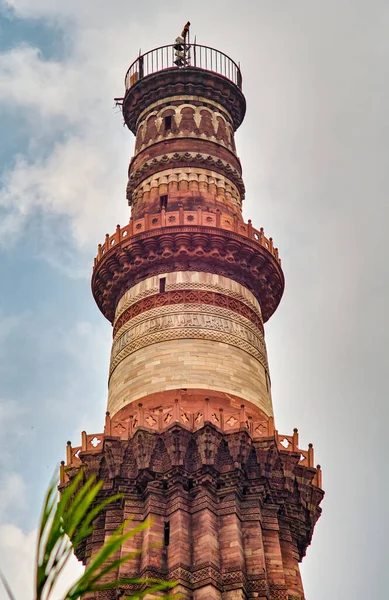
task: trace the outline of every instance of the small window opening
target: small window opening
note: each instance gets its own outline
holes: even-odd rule
[[[168,521],[164,523],[164,545],[167,546],[169,545],[170,539],[170,522]]]
[[[163,277],[159,279],[159,292],[161,293],[165,292],[166,288],[166,277]]]
[[[172,127],[172,116],[166,116],[164,119],[165,128],[165,132],[170,131],[171,131]]]
[[[160,206],[161,210],[163,208],[167,209],[168,195],[163,195],[161,196],[160,197]]]

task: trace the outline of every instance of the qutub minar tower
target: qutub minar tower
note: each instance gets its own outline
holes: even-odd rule
[[[77,557],[86,564],[108,535],[132,515],[135,523],[151,518],[152,525],[121,549],[123,554],[140,547],[143,553],[121,566],[115,577],[154,577],[178,581],[176,591],[189,600],[304,600],[304,593],[299,569],[320,513],[322,496],[320,466],[314,467],[313,447],[299,449],[297,428],[291,435],[280,435],[275,427],[263,324],[273,315],[281,299],[285,282],[277,249],[263,231],[243,221],[241,209],[245,190],[233,135],[244,119],[246,105],[239,66],[222,52],[189,42],[189,23],[175,43],[140,55],[126,73],[124,98],[119,99],[126,125],[136,137],[134,157],[130,160],[127,196],[131,211],[130,224],[120,227],[99,246],[92,277],[92,292],[100,310],[113,326],[113,341],[109,373],[108,402],[104,433],[82,434],[82,445],[74,448],[68,442],[66,463],[61,470],[62,486],[81,468],[104,481],[101,497],[122,491],[122,500],[108,507],[97,521],[92,535],[77,551]],[[118,598],[116,591],[97,593],[98,600]]]

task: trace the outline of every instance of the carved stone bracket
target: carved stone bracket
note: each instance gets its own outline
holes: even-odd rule
[[[91,552],[99,546],[101,536],[107,527],[115,527],[132,513],[138,522],[154,514],[155,523],[150,530],[158,552],[162,552],[156,572],[154,559],[143,556],[143,569],[130,561],[127,573],[139,576],[150,575],[172,579],[192,590],[209,584],[223,592],[234,589],[245,590],[248,598],[254,598],[259,592],[272,599],[304,598],[283,584],[278,584],[273,578],[272,571],[266,572],[265,555],[260,560],[264,567],[261,573],[252,570],[251,551],[260,552],[253,532],[262,532],[290,549],[278,559],[285,562],[283,569],[296,568],[311,540],[314,526],[321,513],[322,490],[312,482],[316,470],[299,464],[299,451],[278,448],[277,435],[256,440],[245,430],[228,434],[222,432],[209,422],[193,434],[177,423],[160,434],[140,429],[128,440],[107,436],[98,454],[102,457],[97,462],[95,454],[87,450],[79,453],[79,466],[68,468],[61,489],[74,477],[80,467],[88,467],[88,474],[94,471],[105,482],[99,496],[120,491],[124,494],[124,500],[113,507],[107,507],[107,517],[95,524],[94,537],[76,550],[78,558],[85,562]],[[241,522],[246,537],[239,555],[245,561],[239,566],[208,563],[207,559],[190,561],[190,556],[180,547],[180,538],[190,545],[191,535],[202,535],[196,528],[200,518],[216,525],[203,531],[207,539],[214,536],[230,549],[243,542],[233,523]],[[158,539],[164,534],[157,523],[170,522],[172,547],[158,550]],[[174,525],[179,514],[183,529],[177,530]],[[138,547],[143,547],[141,537],[137,540]]]
[[[96,302],[103,314],[112,322],[114,318],[116,305],[125,291],[141,280],[157,274],[180,270],[209,272],[229,277],[247,287],[259,301],[262,311],[264,321],[267,321],[276,309],[281,299],[284,287],[284,277],[279,263],[268,250],[255,240],[251,240],[233,232],[209,227],[176,226],[153,230],[127,237],[116,243],[96,262],[92,278],[92,288]],[[218,247],[214,247],[214,239],[218,240]],[[196,238],[197,233],[204,234]],[[150,237],[153,244],[149,245]]]

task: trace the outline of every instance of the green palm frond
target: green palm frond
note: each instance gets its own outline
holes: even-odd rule
[[[107,505],[121,498],[121,494],[109,497],[96,504],[96,499],[103,482],[96,482],[94,476],[82,483],[84,472],[80,471],[63,492],[58,502],[58,478],[52,479],[46,494],[39,527],[35,577],[35,600],[51,600],[51,593],[59,577],[72,555],[75,548],[93,532],[93,520],[104,510]],[[76,600],[88,593],[109,589],[124,588],[129,585],[142,585],[144,591],[137,591],[133,596],[125,596],[129,600],[140,599],[147,595],[171,589],[175,584],[171,582],[124,578],[111,581],[109,576],[123,564],[141,552],[137,550],[116,559],[117,553],[125,542],[151,525],[149,520],[132,527],[130,520],[122,524],[107,540],[90,562],[81,576],[66,593],[63,600]],[[11,600],[15,600],[10,587],[0,572],[0,577]],[[162,598],[179,598],[177,594],[167,594]]]

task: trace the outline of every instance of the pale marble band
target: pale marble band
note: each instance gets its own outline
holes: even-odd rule
[[[270,384],[268,374],[258,360],[243,350],[229,344],[206,339],[185,339],[181,338],[156,342],[140,349],[123,359],[114,370],[109,382],[108,409],[112,416],[126,405],[152,394],[164,391],[185,388],[212,390],[234,395],[252,403],[268,415],[272,415],[272,406]]]
[[[109,385],[108,409],[112,416],[129,403],[148,395],[168,390],[184,388],[208,389],[234,395],[251,402],[269,415],[273,413],[266,350],[263,333],[252,321],[231,309],[204,303],[182,303],[165,305],[147,310],[123,323],[115,334],[112,348]],[[215,292],[240,301],[252,310],[262,321],[260,307],[254,295],[244,286],[229,278],[214,274],[188,271],[181,271],[150,277],[140,282],[124,293],[117,306],[115,324],[127,308],[148,297],[158,295],[161,291],[196,290]]]
[[[165,278],[165,291],[185,289],[210,291],[225,294],[244,303],[256,313],[261,319],[261,312],[259,304],[256,298],[247,288],[233,280],[223,276],[204,272],[186,271],[178,271],[159,275],[148,278],[140,282],[124,293],[117,306],[114,324],[120,316],[126,309],[142,299],[159,293],[160,289],[160,279]]]
[[[125,323],[117,333],[112,346],[110,370],[110,376],[121,360],[141,348],[158,342],[170,339],[200,338],[223,342],[242,349],[258,360],[268,372],[266,349],[262,332],[249,320],[228,309],[204,304],[181,304],[179,305],[169,305],[149,310],[137,316]]]

